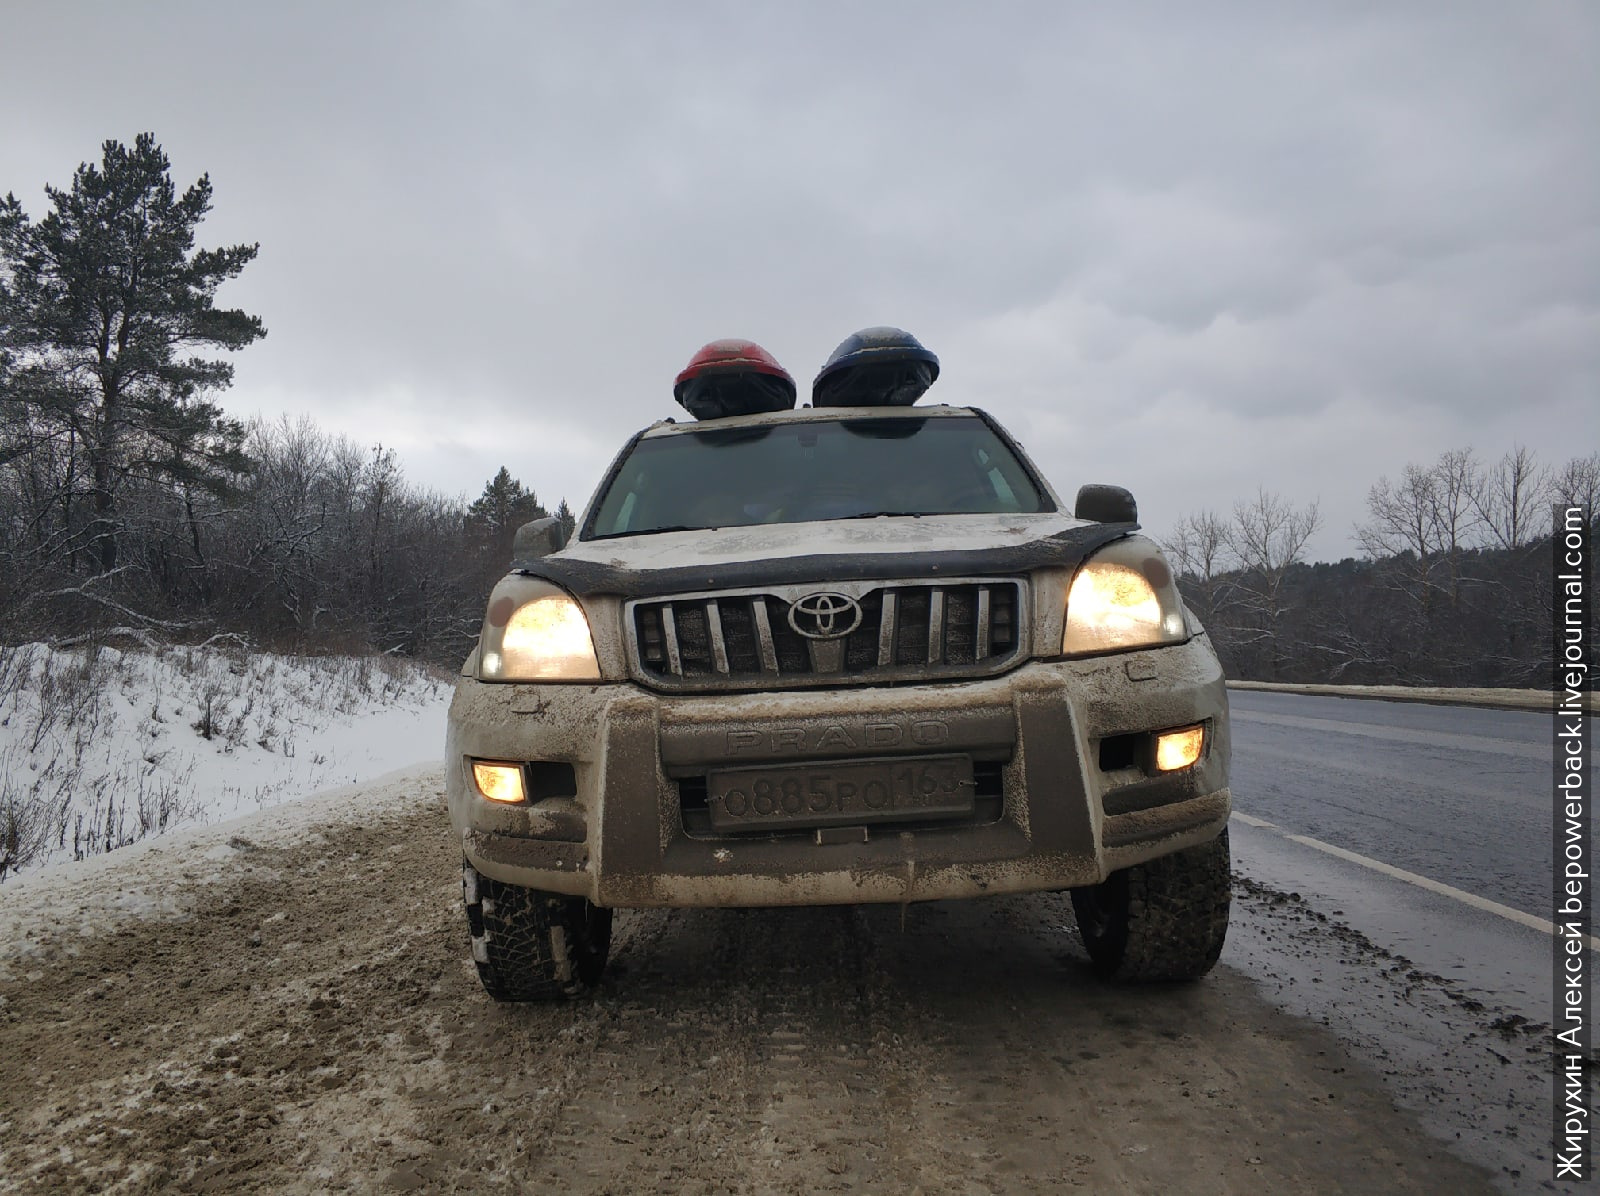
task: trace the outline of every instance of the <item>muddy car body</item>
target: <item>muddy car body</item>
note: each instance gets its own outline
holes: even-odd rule
[[[922,407],[897,410],[809,409],[648,428],[625,446],[568,545],[547,523],[525,528],[511,572],[493,593],[479,646],[466,663],[450,709],[447,749],[448,808],[466,858],[466,898],[475,958],[496,997],[537,997],[578,990],[603,967],[611,908],[915,902],[1071,888],[1089,952],[1110,974],[1177,979],[1206,971],[1220,948],[1227,917],[1228,721],[1223,676],[1203,631],[1184,608],[1158,548],[1138,533],[1130,498],[1110,487],[1086,487],[1072,515],[998,424],[971,408]],[[923,484],[914,514],[884,507],[883,488],[899,493]],[[529,635],[539,652],[508,664]]]

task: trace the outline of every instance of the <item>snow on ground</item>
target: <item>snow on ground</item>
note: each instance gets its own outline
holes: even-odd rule
[[[237,651],[175,647],[154,652],[29,645],[0,649],[0,882],[9,874],[86,859],[183,827],[209,824],[441,758],[450,682],[413,663],[388,657],[289,657]]]

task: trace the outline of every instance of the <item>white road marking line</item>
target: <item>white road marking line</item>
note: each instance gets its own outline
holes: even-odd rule
[[[1303,845],[1459,902],[1481,911],[1493,914],[1532,929],[1554,936],[1557,932],[1556,926],[1551,922],[1425,877],[1309,837],[1290,833],[1270,822],[1235,811],[1231,817],[1251,827],[1272,830],[1289,841]],[[1600,951],[1600,937],[1589,936],[1587,941],[1591,951]]]
[[[1393,728],[1375,724],[1256,711],[1241,708],[1230,712],[1231,720],[1251,722],[1411,744],[1421,744],[1463,751],[1504,755],[1549,763],[1552,749],[1548,742],[1534,743],[1494,736],[1466,734],[1417,728]]]

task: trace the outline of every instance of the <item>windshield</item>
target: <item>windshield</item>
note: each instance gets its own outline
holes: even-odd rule
[[[619,467],[600,502],[588,539],[669,531],[894,515],[1042,512],[1055,508],[1005,442],[980,417],[938,417],[806,421],[762,427],[708,428],[640,440]]]

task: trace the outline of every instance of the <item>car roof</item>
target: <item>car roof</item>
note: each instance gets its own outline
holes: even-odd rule
[[[885,419],[972,416],[980,414],[976,409],[939,404],[923,406],[812,407],[808,405],[795,409],[705,420],[687,420],[665,419],[649,426],[640,435],[646,439],[718,428],[742,428],[772,426],[799,422],[850,419]]]

